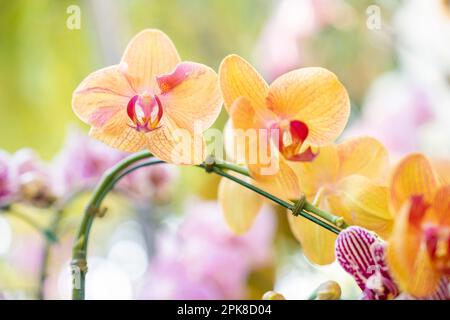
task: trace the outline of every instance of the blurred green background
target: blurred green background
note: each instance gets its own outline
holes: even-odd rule
[[[13,152],[23,146],[33,147],[46,159],[50,158],[62,144],[67,126],[74,123],[87,130],[87,126],[81,124],[71,110],[71,92],[87,74],[104,66],[117,63],[126,45],[134,34],[145,28],[158,28],[164,30],[173,40],[182,57],[187,60],[200,61],[217,69],[222,58],[228,53],[235,52],[248,56],[270,9],[268,0],[242,0],[209,1],[197,0],[155,1],[134,0],[102,1],[0,0],[0,148]],[[81,29],[71,30],[66,27],[66,21],[70,15],[66,10],[71,5],[78,5],[81,10]]]
[[[262,0],[217,0],[213,1],[191,0],[146,1],[142,0],[91,1],[71,0],[20,0],[14,1],[0,0],[0,148],[11,152],[25,146],[35,148],[45,159],[49,159],[59,148],[64,138],[67,126],[74,123],[87,130],[86,126],[80,123],[71,110],[71,94],[79,82],[92,71],[118,62],[127,43],[133,35],[145,28],[160,28],[170,36],[184,59],[202,62],[216,69],[224,56],[232,52],[237,53],[252,61],[252,53],[267,21],[273,12],[278,1]],[[327,67],[337,73],[349,90],[357,110],[362,95],[371,79],[382,71],[392,67],[392,60],[385,55],[386,48],[368,45],[365,9],[370,1],[349,1],[357,15],[352,18],[352,26],[344,30],[330,26],[325,28],[308,43],[313,59],[305,62]],[[70,15],[66,10],[72,5],[77,5],[81,10],[81,29],[71,30],[65,24]],[[223,125],[226,115],[222,114],[217,126]]]

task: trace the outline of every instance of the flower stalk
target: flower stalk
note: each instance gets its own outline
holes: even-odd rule
[[[73,285],[72,298],[75,300],[85,300],[85,281],[87,270],[87,253],[90,231],[93,222],[96,216],[104,212],[101,206],[103,200],[106,196],[121,179],[130,173],[143,167],[164,163],[164,161],[154,158],[149,151],[143,151],[132,155],[120,162],[105,173],[102,178],[85,209],[83,219],[79,228],[73,248],[72,261],[71,265],[73,278]],[[209,173],[214,173],[231,180],[257,193],[283,207],[291,211],[294,215],[299,215],[311,221],[336,234],[340,232],[340,228],[344,228],[346,225],[342,218],[333,215],[317,208],[310,204],[304,199],[300,206],[296,203],[287,202],[245,181],[226,172],[227,171],[232,171],[246,176],[250,176],[247,169],[241,167],[227,162],[216,163],[213,157],[208,157],[205,162],[196,166],[204,169]],[[135,165],[134,164],[146,158],[152,158],[151,160]]]

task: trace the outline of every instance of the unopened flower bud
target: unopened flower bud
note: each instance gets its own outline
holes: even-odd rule
[[[328,281],[326,282],[321,284],[315,291],[312,298],[316,300],[336,300],[340,299],[341,295],[341,290],[340,286],[337,282],[333,281]]]
[[[264,300],[286,300],[284,296],[281,294],[274,291],[269,291],[265,293],[262,298]]]

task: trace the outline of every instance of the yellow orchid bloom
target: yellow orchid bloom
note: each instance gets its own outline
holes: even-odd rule
[[[383,237],[387,237],[390,233],[392,227],[393,219],[388,206],[388,187],[384,182],[389,166],[388,155],[387,151],[380,142],[372,138],[366,137],[352,139],[336,145],[332,144],[322,147],[318,156],[311,162],[295,163],[294,169],[297,174],[301,189],[305,194],[308,200],[320,208],[338,216],[342,216],[349,225],[358,225],[376,232]],[[334,243],[336,239],[336,235],[302,217],[287,215],[294,235],[301,244],[304,252],[310,261],[322,265],[332,263],[334,259]]]
[[[90,135],[120,150],[132,152],[147,148],[157,157],[167,162],[189,164],[201,162],[204,158],[204,146],[202,133],[214,123],[221,110],[222,100],[215,71],[204,65],[192,62],[182,62],[172,41],[162,31],[149,29],[138,33],[128,45],[119,64],[99,70],[87,76],[75,90],[72,103],[74,111],[80,119],[91,126]],[[180,133],[188,134],[188,154],[182,155],[177,141]]]
[[[427,296],[435,291],[441,279],[450,275],[450,186],[446,180],[440,176],[427,158],[419,153],[408,156],[399,163],[392,176],[390,188],[390,207],[395,216],[395,221],[392,233],[388,243],[387,252],[387,259],[390,270],[396,282],[401,290],[417,297]],[[441,172],[449,172],[449,167]]]
[[[253,131],[260,138],[252,143],[245,143],[245,163],[255,183],[263,189],[284,199],[294,199],[299,197],[300,190],[297,178],[289,163],[300,161],[312,161],[317,154],[313,150],[336,139],[345,127],[349,116],[350,106],[348,94],[335,75],[326,69],[318,68],[302,68],[282,75],[269,86],[260,75],[247,61],[236,55],[229,55],[222,62],[219,69],[219,79],[225,106],[230,116],[234,130]],[[226,218],[231,228],[238,232],[244,232],[251,226],[251,222],[259,211],[259,205],[248,205],[248,201],[240,198],[245,194],[242,187],[223,181],[220,186],[219,195]],[[277,170],[268,170],[274,161],[277,165]],[[272,160],[269,164],[262,159],[262,154]],[[234,199],[231,203],[222,199]],[[258,196],[252,196],[257,201]]]

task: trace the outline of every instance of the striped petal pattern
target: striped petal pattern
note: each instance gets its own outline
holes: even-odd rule
[[[398,290],[389,274],[387,266],[384,260],[384,245],[376,236],[365,229],[353,226],[348,228],[340,233],[336,241],[335,250],[337,260],[344,270],[354,277],[357,283],[363,292],[363,299],[374,300],[384,300],[398,296]]]

